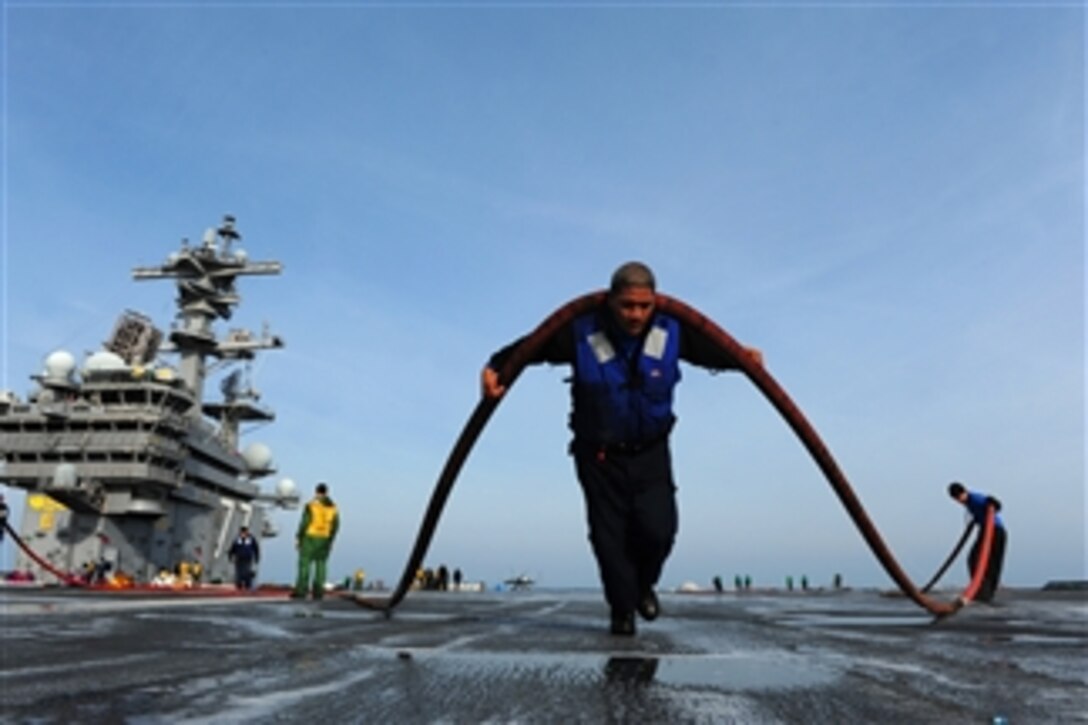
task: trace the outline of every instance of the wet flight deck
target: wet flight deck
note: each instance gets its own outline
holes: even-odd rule
[[[1088,594],[1081,592],[1004,591],[996,606],[974,605],[939,623],[907,600],[869,590],[813,593],[662,594],[663,616],[628,638],[609,635],[600,593],[589,591],[541,591],[490,593],[415,592],[389,618],[340,598],[304,605],[272,597],[195,598],[103,595],[49,589],[32,591],[0,590],[0,722],[64,723],[415,722],[922,723],[1088,723]]]

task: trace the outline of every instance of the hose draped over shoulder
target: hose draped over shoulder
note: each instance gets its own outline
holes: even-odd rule
[[[827,447],[799,408],[763,365],[756,363],[737,340],[704,315],[680,300],[658,293],[655,304],[659,310],[678,319],[734,359],[739,368],[762,393],[796,434],[846,509],[861,534],[887,573],[909,599],[938,617],[953,614],[976,594],[988,564],[994,525],[994,509],[989,507],[983,528],[979,559],[970,583],[959,597],[950,602],[936,600],[917,588],[895,560]],[[481,432],[501,400],[483,397],[479,402],[461,432],[436,483],[409,560],[397,587],[388,599],[356,598],[359,605],[389,613],[405,596],[427,551],[443,509],[459,473]],[[606,296],[606,291],[597,291],[577,298],[556,310],[516,347],[499,372],[499,381],[509,389],[539,349],[574,318],[602,304]]]

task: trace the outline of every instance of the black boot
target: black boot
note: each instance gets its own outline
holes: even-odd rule
[[[654,591],[650,588],[640,599],[638,605],[638,612],[646,621],[651,621],[657,618],[660,613],[660,608],[658,600]]]
[[[636,632],[634,613],[631,612],[621,613],[613,611],[611,617],[610,633],[614,635],[627,636],[633,636]]]

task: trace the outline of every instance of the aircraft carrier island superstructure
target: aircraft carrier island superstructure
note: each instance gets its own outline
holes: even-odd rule
[[[148,583],[161,571],[199,563],[203,582],[234,579],[227,552],[239,528],[245,524],[257,537],[273,537],[277,530],[269,515],[274,507],[293,508],[299,501],[292,482],[283,478],[272,492],[263,492],[257,482],[275,473],[270,450],[258,442],[239,450],[242,425],[270,423],[275,417],[248,381],[251,364],[259,351],[283,347],[280,336],[232,328],[220,339],[212,327],[217,320],[228,320],[241,299],[235,287],[238,276],[281,274],[279,261],[250,261],[240,246],[233,218],[228,215],[218,229],[209,229],[198,246],[185,242],[159,266],[133,269],[135,280],[175,279],[178,313],[167,337],[142,313],[124,311],[102,349],[89,355],[80,367],[71,352],[60,350],[50,353],[26,402],[10,391],[0,391],[0,483],[27,490],[19,535],[38,557],[59,571],[75,573],[92,563],[126,575],[137,583]],[[21,550],[15,565],[46,580],[53,578]],[[219,373],[222,400],[205,401],[205,385]]]

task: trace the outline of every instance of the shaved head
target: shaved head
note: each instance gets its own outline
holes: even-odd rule
[[[614,295],[630,287],[644,287],[654,291],[656,287],[654,275],[651,269],[646,265],[637,261],[630,261],[620,266],[612,275],[610,287],[610,293]]]

